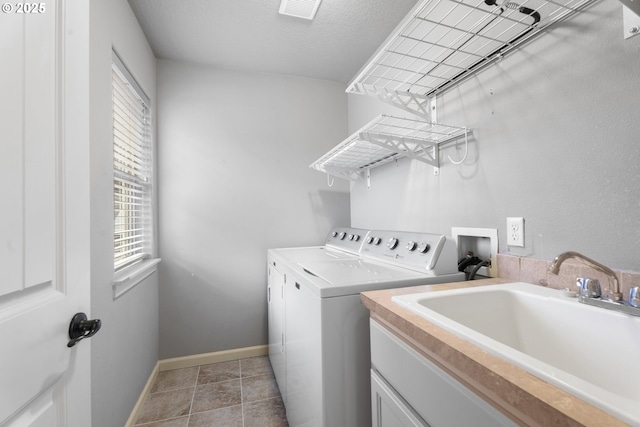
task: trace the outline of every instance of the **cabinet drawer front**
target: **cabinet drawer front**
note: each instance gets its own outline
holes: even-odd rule
[[[430,427],[425,421],[421,419],[393,389],[386,382],[378,373],[372,370],[371,372],[372,422],[372,427]]]
[[[415,412],[433,427],[476,427],[517,426],[513,422],[448,374],[407,345],[378,323],[371,319],[371,345],[372,369],[380,374],[392,388],[396,390]]]

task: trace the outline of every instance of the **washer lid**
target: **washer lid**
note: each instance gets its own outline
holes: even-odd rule
[[[323,280],[332,286],[337,287],[355,284],[367,283],[390,282],[412,279],[418,279],[427,277],[424,273],[420,273],[406,269],[380,263],[375,263],[358,259],[344,260],[322,260],[310,261],[304,264],[299,264],[306,272]]]
[[[306,265],[310,262],[321,261],[331,261],[347,259],[359,259],[359,255],[323,246],[318,246],[314,247],[286,248],[278,249],[274,249],[274,252],[285,258],[290,262],[295,264]]]

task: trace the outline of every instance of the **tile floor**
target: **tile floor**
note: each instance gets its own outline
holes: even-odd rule
[[[160,372],[138,416],[135,426],[152,427],[288,427],[283,403],[267,356],[230,361]]]

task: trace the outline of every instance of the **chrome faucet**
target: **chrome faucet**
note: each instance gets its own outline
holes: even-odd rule
[[[549,272],[556,275],[558,275],[561,264],[568,259],[573,258],[580,260],[592,268],[605,274],[609,277],[613,285],[609,290],[608,296],[611,301],[621,301],[622,297],[618,280],[614,272],[609,268],[577,252],[569,251],[557,256],[549,268]]]
[[[557,256],[549,267],[549,273],[557,275],[559,272],[561,264],[568,259],[574,258],[579,260],[594,269],[607,275],[612,286],[609,287],[607,298],[601,298],[600,286],[597,280],[586,278],[577,278],[577,284],[579,288],[579,302],[603,308],[619,311],[636,316],[640,316],[639,291],[638,287],[633,288],[630,293],[630,299],[628,303],[623,301],[618,280],[613,270],[577,252],[569,251]]]

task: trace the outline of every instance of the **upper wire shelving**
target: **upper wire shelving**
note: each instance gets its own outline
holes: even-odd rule
[[[544,30],[552,24],[572,16],[597,0],[422,0],[408,14],[360,71],[348,86],[346,92],[374,96],[385,102],[416,115],[420,119],[408,119],[382,115],[352,135],[311,165],[314,169],[342,178],[357,179],[363,171],[406,156],[431,164],[438,170],[440,164],[438,145],[463,136],[468,144],[469,128],[439,124],[435,120],[435,97]]]
[[[375,96],[384,101],[431,121],[430,101],[432,97],[501,56],[551,25],[576,13],[595,0],[523,0],[518,2],[505,0],[424,0],[419,2],[375,53],[348,86],[347,92]]]

